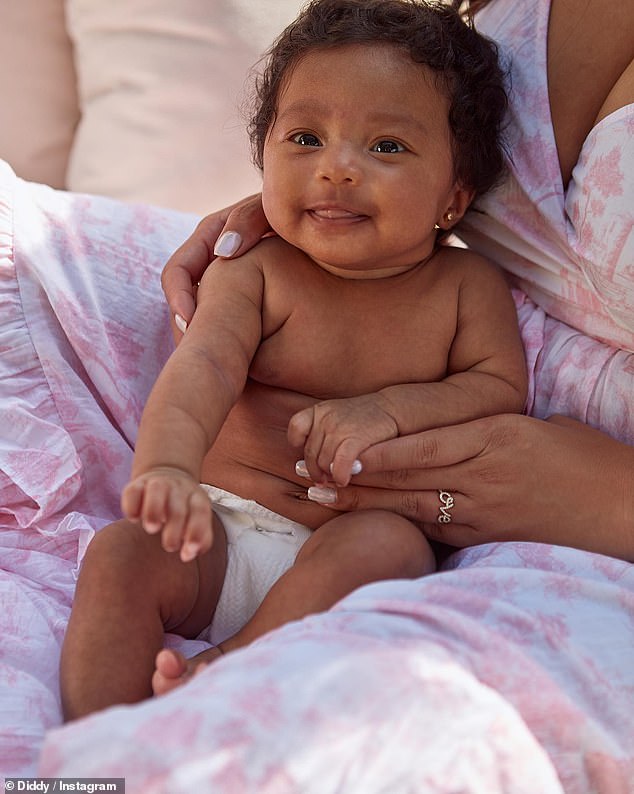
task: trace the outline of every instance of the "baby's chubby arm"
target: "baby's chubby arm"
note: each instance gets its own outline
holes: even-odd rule
[[[520,412],[524,407],[527,385],[525,358],[517,322],[516,311],[506,282],[497,270],[485,260],[474,254],[461,252],[461,261],[468,267],[461,267],[456,305],[447,305],[447,312],[455,312],[455,333],[447,358],[446,377],[435,382],[397,384],[373,393],[351,398],[323,401],[291,417],[288,430],[289,444],[302,449],[304,459],[298,471],[318,483],[333,480],[339,486],[348,485],[351,474],[358,473],[358,458],[364,450],[377,443],[435,427],[457,424],[488,415]],[[412,356],[420,355],[414,349]]]
[[[173,352],[154,385],[143,412],[136,444],[131,480],[122,493],[122,509],[127,518],[141,522],[149,533],[162,532],[162,546],[169,551],[180,550],[181,558],[186,562],[209,548],[212,542],[211,504],[199,484],[203,459],[215,440],[226,417],[243,390],[251,360],[261,340],[261,309],[263,290],[263,278],[256,249],[232,262],[219,261],[205,272],[199,289],[197,311],[178,348]]]

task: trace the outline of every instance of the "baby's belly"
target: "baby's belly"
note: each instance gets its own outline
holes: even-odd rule
[[[315,528],[336,515],[334,511],[307,500],[306,493],[311,482],[295,475],[295,463],[303,454],[289,446],[286,433],[288,422],[292,415],[312,402],[311,398],[292,392],[268,387],[249,381],[243,395],[228,417],[212,449],[205,458],[201,480],[246,498],[251,499],[290,519]]]

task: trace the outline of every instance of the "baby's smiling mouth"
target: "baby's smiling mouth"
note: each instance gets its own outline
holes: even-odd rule
[[[308,210],[309,214],[318,219],[332,221],[339,221],[362,220],[367,218],[368,216],[362,213],[352,210],[339,207],[316,207]]]

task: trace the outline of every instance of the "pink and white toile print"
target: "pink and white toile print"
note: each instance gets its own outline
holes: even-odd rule
[[[0,773],[6,776],[124,776],[128,792],[364,792],[455,792],[497,794],[626,794],[634,789],[634,565],[598,555],[535,543],[490,544],[454,553],[440,573],[416,581],[378,583],[357,591],[328,613],[296,622],[217,662],[177,692],[133,706],[117,707],[62,727],[57,668],[78,565],[93,534],[119,515],[119,492],[129,473],[137,425],[145,398],[172,345],[158,276],[168,255],[191,232],[196,218],[172,212],[57,191],[19,181],[7,165],[0,164],[0,679]],[[511,186],[482,204],[491,219],[474,215],[466,234],[476,246],[488,235],[497,241],[489,252],[518,276],[516,298],[531,377],[530,409],[537,417],[561,410],[634,444],[634,298],[632,106],[611,116],[590,136],[570,187],[560,186],[543,79],[548,1],[495,0],[482,15],[481,24],[513,58],[513,121],[519,141]],[[167,641],[192,654],[204,646],[172,637]]]

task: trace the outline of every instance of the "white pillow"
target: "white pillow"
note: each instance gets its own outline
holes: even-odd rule
[[[0,157],[8,161],[21,177],[61,188],[65,186],[66,169],[75,129],[79,119],[79,111],[71,41],[66,32],[63,0],[6,0],[0,4],[0,49],[4,64],[0,71],[0,95],[2,102],[2,120],[0,124]]]
[[[99,193],[127,200],[143,201],[201,214],[222,207],[260,188],[260,175],[252,164],[241,106],[248,71],[301,5],[300,0],[279,0],[265,3],[243,0],[108,0],[67,0],[69,27],[75,46],[82,116],[71,157],[67,186],[74,191]]]

